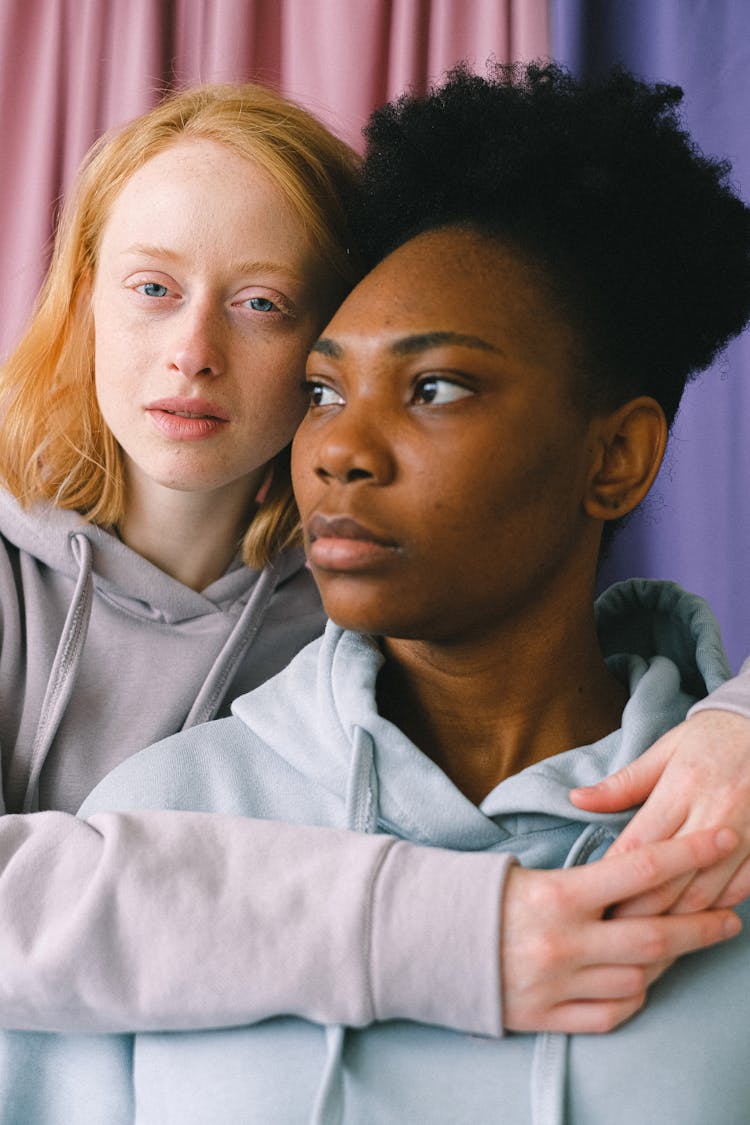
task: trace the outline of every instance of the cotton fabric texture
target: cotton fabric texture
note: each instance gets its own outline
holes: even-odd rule
[[[215,1033],[30,1041],[24,1074],[35,1090],[49,1089],[49,1103],[36,1102],[34,1121],[48,1122],[228,1123],[344,1122],[353,1125],[416,1121],[456,1125],[495,1120],[512,1125],[580,1124],[745,1125],[750,1115],[750,1075],[746,1063],[748,1023],[746,997],[750,965],[747,936],[682,960],[653,988],[645,1011],[607,1036],[510,1035],[502,1039],[481,1038],[396,1019],[369,1028],[327,1028],[295,1019],[274,1019],[253,1027]],[[590,783],[631,761],[729,674],[714,619],[705,604],[670,584],[633,581],[610,589],[596,606],[600,636],[608,663],[631,691],[620,728],[592,746],[577,747],[530,767],[498,785],[477,809],[406,736],[377,714],[374,684],[383,659],[375,640],[330,626],[277,677],[234,703],[232,717],[166,740],[129,760],[100,785],[81,810],[82,815],[119,808],[188,808],[387,833],[434,846],[512,857],[530,866],[554,867],[589,862],[602,856],[628,816],[590,815],[568,803],[569,787]],[[406,981],[421,953],[404,936],[401,974]],[[64,1106],[53,1095],[58,1072],[79,1091]],[[395,930],[420,904],[402,901],[391,918]],[[472,926],[462,922],[463,939],[472,943]],[[108,1098],[107,1117],[91,1115]]]
[[[282,1012],[365,1023],[377,1017],[374,998],[392,1011],[389,958],[373,962],[370,942],[389,941],[389,914],[407,886],[426,906],[410,920],[413,944],[423,950],[422,973],[411,974],[409,990],[398,991],[398,1014],[494,1033],[500,1019],[495,957],[501,861],[461,854],[444,864],[435,852],[400,842],[238,819],[163,813],[94,817],[89,824],[70,815],[103,775],[134,752],[181,728],[229,713],[230,701],[270,677],[323,628],[323,611],[300,550],[291,550],[260,573],[236,561],[222,578],[197,594],[74,513],[43,506],[25,512],[9,495],[0,492],[0,738],[5,816],[0,819],[0,965],[0,1024],[24,1030],[107,1031],[230,1026]],[[45,1094],[24,1078],[28,1089],[17,1109],[6,1104],[2,1121],[43,1121]],[[455,942],[449,972],[444,968],[455,908],[478,920],[475,946]],[[16,1090],[16,1056],[10,1037],[1,1052],[0,1085]],[[59,1121],[67,1123],[63,1081],[53,1094]],[[93,1103],[82,1120],[96,1120]]]

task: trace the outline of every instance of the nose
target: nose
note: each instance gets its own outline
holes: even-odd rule
[[[225,361],[223,339],[223,330],[220,314],[207,303],[196,303],[186,306],[175,324],[175,330],[169,357],[169,367],[187,378],[220,375],[224,369]]]
[[[347,485],[362,482],[381,485],[391,483],[395,474],[395,464],[391,444],[383,421],[371,418],[366,419],[348,407],[326,423],[315,455],[314,470],[318,478],[328,483],[335,481]]]

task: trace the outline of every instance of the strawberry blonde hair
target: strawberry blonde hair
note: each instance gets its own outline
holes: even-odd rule
[[[58,226],[50,265],[26,333],[0,371],[0,400],[3,405],[3,440],[0,444],[0,480],[24,506],[41,501],[78,511],[93,523],[115,527],[124,515],[124,475],[121,449],[101,416],[95,393],[93,323],[89,299],[102,233],[114,201],[128,180],[148,160],[181,139],[200,138],[216,141],[264,168],[302,220],[320,255],[322,271],[335,298],[342,299],[361,274],[356,257],[347,249],[347,211],[357,184],[358,160],[354,152],[306,111],[264,87],[249,85],[207,85],[177,93],[114,133],[103,136],[86,155]],[[271,487],[243,538],[243,558],[249,566],[259,567],[299,537],[298,519],[291,488],[288,448],[273,458]]]

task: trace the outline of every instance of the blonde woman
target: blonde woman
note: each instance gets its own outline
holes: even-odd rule
[[[461,1022],[475,954],[483,952],[475,988],[496,977],[499,865],[454,856],[452,881],[429,850],[320,831],[171,813],[80,823],[72,815],[95,784],[119,762],[163,736],[227,713],[233,698],[266,680],[323,629],[323,615],[297,536],[288,465],[288,445],[305,408],[304,363],[310,345],[359,274],[345,218],[358,169],[354,154],[305,111],[258,86],[201,88],[176,95],[94,147],[63,216],[48,277],[27,332],[2,372],[0,611],[2,615],[0,722],[5,813],[0,823],[1,1020],[13,1027],[212,1026],[289,1010],[366,1022],[395,1004],[406,1014]],[[413,939],[426,955],[411,994],[390,978],[386,955],[395,870],[408,869],[425,910],[413,913]],[[440,986],[444,945],[432,928],[451,930],[453,910],[485,914],[476,944],[457,950],[451,973]],[[499,1000],[496,987],[475,1030],[497,1027]]]

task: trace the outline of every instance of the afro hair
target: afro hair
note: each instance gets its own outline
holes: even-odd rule
[[[367,146],[363,169],[363,193],[354,219],[356,239],[370,267],[413,236],[442,226],[465,225],[512,245],[539,268],[558,308],[578,334],[587,398],[595,408],[611,408],[640,393],[659,400],[671,425],[687,380],[710,364],[720,349],[743,328],[750,314],[750,212],[729,183],[730,165],[704,156],[685,131],[677,111],[683,92],[676,86],[644,83],[620,67],[592,80],[578,81],[557,64],[494,65],[484,79],[462,66],[450,72],[445,83],[423,96],[406,95],[374,112],[365,131]]]

